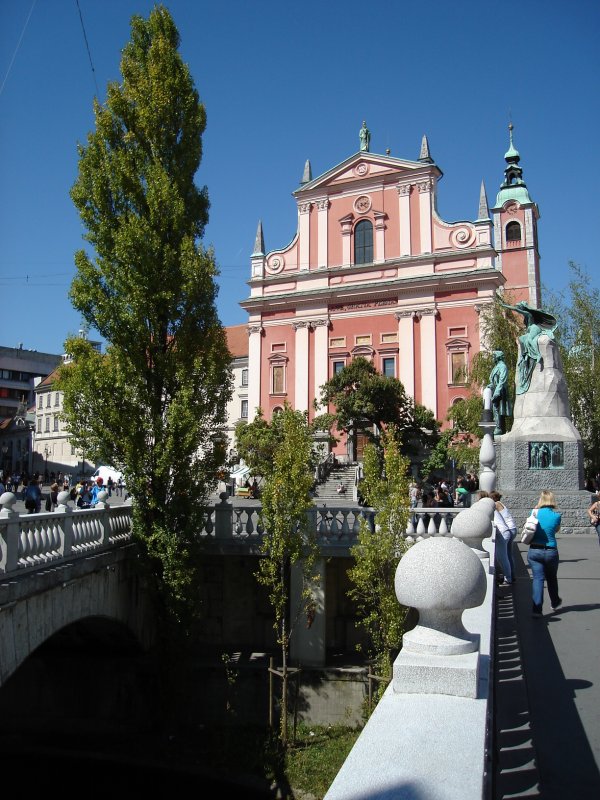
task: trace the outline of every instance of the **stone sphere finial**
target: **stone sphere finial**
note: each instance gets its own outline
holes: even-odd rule
[[[57,496],[57,505],[66,507],[68,502],[70,499],[70,491],[60,491]]]
[[[401,604],[419,610],[419,624],[403,636],[403,650],[416,653],[444,655],[458,655],[477,651],[480,637],[470,634],[464,627],[461,619],[464,609],[479,606],[484,601],[487,587],[485,572],[477,555],[462,542],[456,539],[436,537],[420,541],[411,547],[401,559],[396,571],[395,580],[396,596]]]
[[[470,507],[463,510],[456,515],[452,524],[451,535],[462,540],[476,551],[480,558],[486,558],[490,555],[482,549],[482,541],[492,535],[492,521],[494,516],[495,504],[491,498],[485,497],[477,501]]]
[[[11,492],[5,491],[0,497],[0,506],[4,509],[11,511],[17,499],[15,494]]]

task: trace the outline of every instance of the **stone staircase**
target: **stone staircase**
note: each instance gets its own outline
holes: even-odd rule
[[[356,470],[356,465],[339,465],[332,469],[325,481],[316,486],[314,497],[317,502],[325,502],[333,504],[338,501],[353,501],[354,486]],[[338,495],[337,487],[340,483],[344,485],[345,489],[344,493]]]

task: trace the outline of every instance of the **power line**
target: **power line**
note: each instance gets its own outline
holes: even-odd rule
[[[99,100],[100,96],[97,83],[95,71],[92,59],[87,37],[83,19],[82,14],[79,3],[79,0],[76,0],[76,4],[78,9],[80,19],[85,43],[89,59],[94,81],[95,86],[96,90],[96,95]]]
[[[0,96],[3,90],[12,68],[14,62],[22,41],[24,35],[37,0],[33,0],[32,4],[16,47],[0,89]]]

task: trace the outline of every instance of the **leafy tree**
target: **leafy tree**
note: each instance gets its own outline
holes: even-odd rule
[[[131,22],[131,40],[121,53],[122,82],[109,83],[105,105],[94,102],[95,128],[79,148],[79,173],[70,195],[81,216],[89,247],[75,253],[77,271],[69,294],[74,306],[107,343],[106,356],[95,353],[86,339],[70,338],[65,346],[73,361],[61,369],[60,382],[64,395],[65,415],[74,445],[124,470],[134,509],[134,533],[147,555],[163,607],[176,620],[189,620],[195,603],[194,578],[198,552],[197,537],[208,489],[224,456],[221,437],[230,390],[229,356],[225,335],[217,315],[214,254],[200,243],[208,217],[207,188],[198,189],[193,180],[201,158],[206,116],[188,69],[178,51],[179,35],[167,8],[156,6],[147,20],[135,15]]]
[[[397,379],[385,376],[378,372],[372,363],[363,357],[356,357],[321,387],[321,405],[333,404],[335,411],[332,416],[337,428],[353,436],[363,432],[371,442],[377,442],[381,431],[390,425],[395,425],[402,452],[415,454],[420,447],[433,445],[437,439],[439,426],[432,412],[424,407],[414,403],[406,394],[403,384]],[[374,425],[379,433],[373,432]]]
[[[262,496],[262,515],[266,531],[261,544],[262,556],[256,576],[259,582],[267,588],[275,619],[274,625],[281,650],[282,663],[281,676],[283,681],[282,694],[281,734],[282,743],[287,741],[287,695],[289,648],[294,626],[303,612],[308,611],[312,600],[311,584],[316,580],[312,573],[318,553],[314,532],[307,528],[307,512],[313,506],[309,491],[313,484],[312,461],[312,438],[306,413],[292,410],[287,403],[284,410],[275,416],[270,425],[262,420],[260,428],[271,428],[270,435],[278,441],[270,465],[264,470],[265,484]],[[297,608],[290,608],[290,570],[295,564],[302,571],[303,589]]]
[[[409,461],[400,453],[400,441],[395,426],[391,425],[382,435],[382,453],[375,445],[369,444],[365,447],[362,491],[369,505],[376,510],[374,531],[366,519],[362,518],[357,542],[350,551],[355,563],[348,573],[353,585],[348,594],[356,602],[361,625],[368,634],[370,642],[370,655],[374,660],[377,673],[388,680],[391,676],[394,653],[400,648],[406,611],[398,602],[394,587],[395,571],[406,546],[404,537],[409,513],[408,505],[409,491]]]
[[[523,329],[522,318],[502,306],[499,301],[512,302],[508,294],[498,293],[490,303],[482,308],[479,319],[480,335],[485,348],[474,355],[466,381],[467,396],[459,400],[448,409],[445,420],[452,423],[452,428],[445,430],[435,448],[423,465],[422,472],[426,478],[436,471],[447,469],[448,462],[453,460],[459,468],[474,469],[479,462],[479,440],[481,433],[479,426],[483,410],[482,390],[487,386],[494,363],[493,350],[503,350],[508,370],[508,383],[511,393],[511,402],[514,407],[516,362],[518,357],[517,338]],[[507,429],[510,429],[512,419],[506,418]]]
[[[557,317],[558,325],[556,336],[559,346],[567,385],[573,422],[582,437],[586,472],[591,477],[600,472],[600,404],[595,394],[598,387],[598,370],[600,366],[600,290],[594,286],[589,274],[575,262],[569,262],[571,277],[568,296],[552,293],[549,297],[552,313]]]

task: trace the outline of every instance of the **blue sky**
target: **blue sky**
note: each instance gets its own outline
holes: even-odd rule
[[[371,132],[371,151],[416,160],[423,134],[427,133],[433,158],[445,174],[439,185],[438,210],[447,221],[477,218],[480,181],[484,179],[491,205],[502,180],[510,117],[529,192],[540,209],[539,237],[543,286],[560,291],[569,283],[568,260],[580,262],[597,283],[596,234],[598,228],[600,5],[596,0],[530,0],[518,4],[408,0],[371,3],[345,0],[291,2],[266,0],[175,0],[166,3],[181,34],[181,53],[190,68],[208,116],[203,159],[196,181],[208,187],[212,207],[204,243],[213,245],[221,271],[218,310],[225,326],[247,321],[238,303],[248,294],[249,263],[258,220],[262,218],[267,250],[286,245],[296,232],[296,207],[290,192],[297,188],[308,157],[315,177],[359,150],[358,130],[364,118]],[[119,80],[120,51],[129,39],[132,14],[148,15],[154,3],[147,0],[79,0],[94,70],[90,65],[76,0],[0,0],[0,344],[60,353],[67,334],[78,330],[81,321],[68,300],[74,253],[82,245],[83,228],[68,194],[77,174],[77,145],[93,127],[92,102],[96,91],[103,102],[108,80]]]

